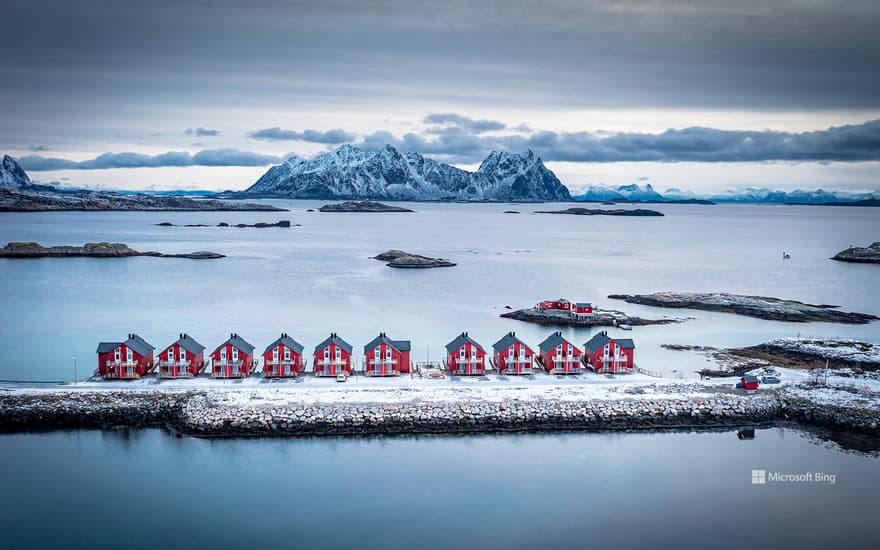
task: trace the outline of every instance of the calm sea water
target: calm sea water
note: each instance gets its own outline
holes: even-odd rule
[[[81,431],[0,435],[4,472],[0,503],[0,548],[359,548],[363,549],[456,548],[538,549],[559,548],[658,548],[699,549],[782,548],[815,549],[878,548],[880,532],[876,519],[880,471],[878,459],[819,446],[797,431],[776,428],[758,431],[755,440],[740,441],[735,433],[559,433],[444,437],[235,440],[177,439],[161,430],[122,432]],[[834,481],[752,483],[752,469],[791,474],[818,473],[835,476]]]
[[[269,201],[292,210],[288,213],[79,212],[0,214],[0,241],[37,241],[45,245],[74,244],[102,240],[124,242],[137,249],[179,253],[206,249],[228,254],[226,260],[204,261],[147,258],[0,260],[0,345],[5,351],[0,380],[72,380],[75,354],[80,376],[95,369],[97,341],[121,339],[136,331],[160,350],[186,331],[212,349],[234,330],[261,350],[284,330],[309,348],[335,330],[358,349],[380,331],[412,340],[415,360],[439,360],[443,346],[464,329],[487,347],[511,329],[535,346],[553,329],[498,318],[507,304],[517,309],[547,298],[563,296],[645,316],[694,316],[685,324],[635,328],[630,335],[637,341],[637,362],[649,369],[689,376],[704,364],[703,358],[661,349],[663,343],[727,346],[756,344],[779,336],[812,335],[877,339],[877,326],[776,323],[717,313],[655,309],[606,299],[609,293],[639,293],[668,290],[737,292],[836,304],[848,309],[880,314],[879,272],[877,266],[837,263],[827,258],[850,244],[865,245],[880,238],[880,210],[868,208],[737,205],[651,205],[667,214],[661,218],[578,217],[531,214],[534,210],[562,208],[570,205],[410,204],[416,214],[331,214],[305,211],[322,203],[307,201]],[[457,268],[429,270],[393,270],[368,257],[390,248],[454,259]],[[155,227],[155,223],[251,223],[289,219],[303,227],[266,229]],[[565,329],[566,335],[580,345],[592,335],[590,329]],[[791,260],[781,260],[783,250],[791,254]]]

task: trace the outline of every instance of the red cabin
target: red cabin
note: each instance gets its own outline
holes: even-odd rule
[[[759,381],[757,377],[752,375],[746,375],[740,378],[740,382],[736,387],[749,391],[755,391],[759,389]]]
[[[631,372],[634,368],[634,350],[635,346],[632,339],[615,339],[608,336],[606,331],[602,331],[591,338],[585,345],[585,361],[596,373],[619,373]]]
[[[593,314],[593,307],[591,303],[579,302],[574,305],[574,311],[575,315],[589,315]]]
[[[293,377],[298,376],[304,367],[304,362],[302,356],[303,346],[292,338],[287,333],[282,333],[280,337],[266,348],[263,354],[263,376],[267,378],[276,378]]]
[[[446,365],[451,374],[464,375],[481,375],[485,374],[485,351],[478,343],[468,336],[468,332],[463,332],[446,346],[447,355],[446,360]]]
[[[254,367],[254,346],[247,342],[236,333],[232,333],[226,341],[215,349],[211,355],[212,369],[212,378],[246,378]]]
[[[551,300],[543,301],[539,302],[538,307],[543,310],[553,310],[572,311],[574,307],[571,302],[563,298],[559,298],[558,300]]]
[[[393,376],[411,371],[411,363],[410,356],[411,344],[409,340],[392,340],[383,332],[366,345],[364,347],[364,371],[367,376]]]
[[[539,362],[546,372],[550,374],[580,374],[583,370],[581,359],[582,353],[580,349],[563,337],[561,332],[557,331],[546,338],[539,346]]]
[[[159,353],[157,362],[159,378],[190,378],[199,374],[205,368],[204,351],[205,347],[183,332],[177,341]]]
[[[128,339],[123,342],[100,342],[97,349],[98,359],[98,366],[97,373],[106,379],[139,379],[154,368],[153,359],[153,352],[155,348],[137,335],[132,333],[128,335]]]
[[[315,348],[314,355],[314,372],[315,376],[336,376],[339,374],[343,374],[351,375],[353,371],[352,366],[352,346],[339,337],[336,333],[331,333],[329,337]]]
[[[493,345],[494,353],[494,365],[500,374],[531,374],[534,357],[534,353],[532,349],[516,336],[514,332],[510,332]]]

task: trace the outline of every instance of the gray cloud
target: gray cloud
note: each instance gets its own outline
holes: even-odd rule
[[[50,147],[43,145],[29,145],[27,150],[34,152],[41,152],[48,151]]]
[[[436,155],[455,162],[476,162],[493,149],[516,151],[532,149],[545,160],[581,162],[752,162],[775,161],[812,161],[819,162],[880,160],[880,119],[859,124],[834,127],[824,130],[797,133],[773,131],[734,131],[700,127],[667,130],[658,134],[640,133],[575,132],[536,131],[528,135],[513,135],[487,136],[465,133],[447,134],[429,137],[409,132],[400,138],[382,130],[366,136],[359,145],[370,150],[388,143],[400,149]]]
[[[188,128],[185,132],[186,135],[193,135],[203,137],[208,137],[220,135],[220,131],[211,129],[207,129],[202,127],[194,128]]]
[[[258,139],[278,141],[283,140],[293,140],[325,144],[337,144],[349,142],[354,140],[356,136],[341,129],[333,129],[326,131],[322,131],[311,129],[307,129],[302,132],[274,127],[253,131],[248,134],[251,138]]]
[[[457,128],[476,134],[490,131],[506,129],[506,125],[502,122],[498,121],[482,119],[479,120],[467,117],[454,113],[434,113],[426,116],[423,120],[426,124]]]
[[[200,150],[193,155],[184,151],[175,151],[152,155],[128,152],[118,153],[104,153],[93,159],[82,161],[74,161],[66,159],[33,155],[21,157],[18,161],[26,171],[44,171],[68,169],[89,170],[120,168],[142,168],[204,166],[263,166],[279,162],[280,157],[233,149]]]

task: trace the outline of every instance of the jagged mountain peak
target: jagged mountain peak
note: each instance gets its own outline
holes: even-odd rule
[[[494,151],[483,161],[478,170],[472,173],[423,156],[415,152],[401,152],[391,145],[387,144],[377,150],[366,150],[350,145],[344,145],[309,159],[293,157],[283,164],[271,169],[244,193],[251,196],[302,198],[353,198],[431,200],[570,200],[568,190],[530,149],[521,153]]]
[[[4,155],[0,167],[0,187],[12,188],[17,189],[31,184],[31,180],[16,159],[8,155]]]

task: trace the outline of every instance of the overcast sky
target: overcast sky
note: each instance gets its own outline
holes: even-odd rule
[[[358,0],[279,1],[155,0],[149,3],[120,0],[5,0],[2,33],[0,151],[18,157],[35,180],[115,188],[245,188],[272,164],[292,153],[309,156],[347,142],[373,148],[389,143],[471,169],[492,149],[534,149],[572,190],[591,184],[621,185],[637,181],[707,192],[746,186],[872,190],[880,186],[880,2],[869,0],[542,1],[538,2]]]

